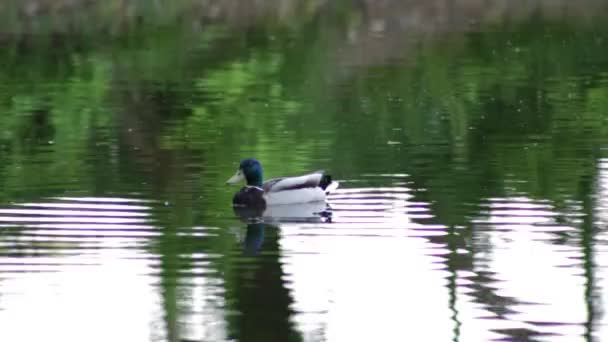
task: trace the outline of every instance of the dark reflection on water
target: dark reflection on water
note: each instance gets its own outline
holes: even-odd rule
[[[61,12],[19,10],[0,22],[0,306],[0,341],[412,341],[607,341],[608,171],[606,116],[608,105],[608,70],[606,5],[602,2],[539,1],[522,7],[497,1],[485,5],[450,2],[451,6],[389,2],[306,2],[289,2],[279,11],[259,4],[245,10],[222,1],[199,17],[186,0],[165,11],[133,5],[126,15],[104,5],[83,8],[84,18],[101,20],[80,31],[81,16],[52,20]],[[230,204],[235,188],[223,185],[241,159],[252,155],[261,160],[268,178],[326,168],[342,185],[326,202],[271,208],[261,213],[235,213]]]

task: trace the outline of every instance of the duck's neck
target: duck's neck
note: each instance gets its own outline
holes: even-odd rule
[[[247,185],[261,187],[263,183],[263,176],[261,171],[257,171],[259,172],[255,172],[246,175]]]

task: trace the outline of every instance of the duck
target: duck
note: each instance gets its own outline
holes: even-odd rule
[[[248,158],[241,161],[235,175],[226,181],[227,184],[234,184],[245,181],[246,185],[239,190],[233,197],[233,206],[250,208],[255,211],[264,211],[268,206],[285,205],[316,202],[325,202],[327,195],[339,187],[339,183],[332,180],[332,177],[321,170],[298,176],[274,178],[263,182],[263,170],[260,162],[254,158]]]

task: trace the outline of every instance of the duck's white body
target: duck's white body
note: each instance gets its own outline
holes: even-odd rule
[[[263,184],[264,195],[267,205],[279,205],[301,203],[320,202],[326,200],[326,195],[338,187],[338,183],[334,181],[324,190],[319,185],[323,176],[323,171],[316,172],[296,177],[284,177],[269,180]]]
[[[280,205],[289,204],[304,203],[325,201],[326,197],[326,194],[324,190],[318,187],[314,188],[306,188],[294,190],[290,190],[273,192],[268,192],[264,194],[264,198],[266,201],[267,205]]]

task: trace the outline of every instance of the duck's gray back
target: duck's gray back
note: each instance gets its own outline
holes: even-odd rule
[[[271,179],[266,182],[262,186],[265,192],[274,192],[307,188],[312,188],[320,186],[321,181],[323,178],[323,171],[319,171],[317,172],[301,176],[293,177],[286,177]]]

